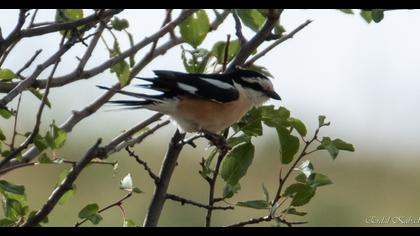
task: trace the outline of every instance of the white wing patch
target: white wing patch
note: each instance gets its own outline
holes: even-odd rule
[[[213,85],[223,89],[231,89],[234,87],[230,84],[219,80],[207,78],[200,77],[202,78],[199,78]]]
[[[183,83],[177,82],[177,86],[181,89],[192,94],[197,94],[195,93],[199,90],[197,88]]]

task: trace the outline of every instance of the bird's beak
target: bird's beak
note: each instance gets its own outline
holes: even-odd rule
[[[281,100],[281,98],[275,91],[271,90],[272,91],[267,91],[265,92],[267,96],[273,99],[277,100]]]

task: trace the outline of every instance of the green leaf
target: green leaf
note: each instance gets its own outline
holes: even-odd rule
[[[1,116],[6,119],[9,119],[13,114],[12,112],[4,108],[0,108],[0,116]]]
[[[80,219],[87,219],[96,225],[97,224],[103,219],[102,216],[101,216],[97,213],[99,209],[99,206],[95,203],[91,204],[89,204],[85,206],[82,210],[81,209],[78,215]]]
[[[241,202],[237,202],[236,205],[238,206],[251,208],[256,209],[267,209],[268,207],[268,203],[264,200],[251,200],[249,201]]]
[[[29,88],[29,91],[40,100],[42,101],[43,94],[37,89],[31,88]],[[51,108],[51,104],[48,98],[48,96],[45,103],[45,105],[46,105],[50,108]]]
[[[67,203],[76,193],[76,186],[77,185],[73,184],[71,189],[65,192],[59,200],[58,203],[61,205],[63,205]]]
[[[283,126],[286,127],[290,125],[287,121],[287,120],[290,116],[290,111],[283,107],[279,107],[278,109],[274,109],[274,108],[273,104],[269,106],[264,106],[259,108],[262,109],[262,120],[264,124],[270,127],[279,127]]]
[[[362,10],[360,13],[361,17],[368,23],[370,23],[372,20],[372,12],[369,10]]]
[[[46,139],[40,135],[38,134],[36,134],[33,140],[33,142],[36,147],[39,151],[42,151],[46,149],[49,145]]]
[[[291,205],[294,206],[301,206],[307,204],[315,194],[315,189],[308,185],[300,183],[296,183],[291,185],[285,190],[284,196],[291,196],[292,200]]]
[[[346,14],[354,14],[352,9],[337,9],[340,11]]]
[[[239,122],[233,127],[235,131],[239,130],[245,133],[246,135],[251,136],[260,136],[263,134],[263,130],[261,121],[262,117],[262,110],[258,108],[254,108],[248,112],[241,120],[240,122]]]
[[[98,213],[99,208],[98,204],[94,203],[87,205],[79,211],[78,217],[82,219],[88,218],[93,215]]]
[[[314,168],[312,164],[309,160],[307,160],[303,162],[297,169],[301,171],[306,177],[309,177],[313,172]]]
[[[319,150],[327,150],[334,160],[336,158],[339,152],[339,150],[349,151],[354,152],[355,150],[352,144],[346,142],[340,139],[331,140],[331,138],[327,137],[323,137],[323,138],[320,145],[316,148]]]
[[[185,48],[181,46],[182,51],[181,56],[184,66],[185,70],[189,73],[204,73],[211,56],[210,52],[208,50],[200,48],[193,50],[189,50],[183,49]],[[186,53],[187,54],[188,52],[189,56],[187,57]]]
[[[195,48],[200,45],[205,38],[210,28],[209,18],[208,17],[206,11],[201,9],[197,11],[187,18],[181,22],[179,26],[180,28],[180,32],[182,37],[185,41],[186,42]]]
[[[123,87],[129,84],[130,80],[130,68],[127,62],[123,60],[111,66],[111,73],[116,73],[118,79],[120,83],[121,87]]]
[[[321,114],[318,118],[319,124],[318,128],[319,126],[319,128],[323,126],[327,126],[331,123],[327,122],[329,123],[325,123],[326,116],[322,115]]]
[[[9,182],[5,180],[0,180],[0,192],[8,192],[20,195],[24,195],[25,193],[25,187],[22,185],[16,185]]]
[[[256,9],[236,9],[236,12],[239,17],[244,25],[245,25],[251,29],[256,32],[260,30],[261,29],[266,18]]]
[[[38,158],[38,162],[44,164],[50,164],[54,162],[48,157],[46,153],[42,153]]]
[[[133,182],[131,174],[130,173],[126,175],[120,182],[120,189],[125,190],[130,192],[133,191]]]
[[[4,215],[8,218],[14,220],[16,220],[26,215],[29,209],[26,203],[18,201],[17,200],[5,197],[2,202],[3,203]]]
[[[317,187],[328,185],[333,183],[327,176],[319,173],[314,173],[310,175],[307,180],[307,184],[314,188]]]
[[[5,68],[4,69],[0,69],[0,80],[7,81],[9,81],[15,78],[17,78],[17,76],[12,70]]]
[[[295,177],[295,179],[296,181],[302,183],[306,183],[307,181],[307,176],[303,173],[300,174]]]
[[[67,169],[63,169],[61,173],[59,174],[58,179],[56,183],[56,187],[62,184],[63,182],[67,176],[69,172],[69,170]]]
[[[286,209],[282,212],[290,215],[292,215],[303,216],[307,214],[306,212],[300,212],[295,209],[295,208],[288,208]]]
[[[340,150],[351,151],[349,152],[354,152],[355,150],[352,144],[346,142],[340,139],[336,139],[334,140],[333,141],[334,145]]]
[[[331,140],[331,138],[327,137],[323,137],[322,142],[321,140],[321,145],[318,146],[317,149],[320,150],[326,149],[334,160],[337,156],[339,152],[339,150]]]
[[[286,32],[285,28],[281,25],[280,26],[279,21],[277,21],[277,23],[274,28],[274,31],[275,35],[279,35],[280,36],[285,32]]]
[[[384,9],[372,9],[371,13],[372,17],[372,20],[376,23],[378,23],[383,20],[384,16]]]
[[[246,69],[250,70],[255,71],[260,73],[268,77],[273,78],[274,78],[272,74],[267,70],[267,68],[253,64]]]
[[[119,19],[118,17],[114,17],[114,18],[111,22],[111,24],[112,28],[116,30],[121,31],[129,27],[129,22],[125,19]]]
[[[137,187],[134,187],[132,191],[132,192],[140,194],[141,193],[142,193],[144,192]]]
[[[232,137],[227,140],[227,143],[230,148],[232,148],[238,145],[239,144],[246,142],[244,143],[246,143],[251,141],[251,137],[245,134],[243,134],[241,135],[236,137]]]
[[[82,9],[58,9],[56,12],[55,21],[59,23],[64,22],[74,21],[77,20],[82,19],[84,14]],[[65,30],[61,30],[60,33],[61,34],[63,35],[66,34],[66,38],[70,38],[71,34],[70,35],[70,31]],[[76,28],[78,29],[79,30],[84,27],[83,25]]]
[[[128,32],[126,32],[128,36],[130,44],[130,48],[133,48],[134,46],[134,40],[132,34]],[[135,54],[131,54],[129,57],[130,68],[131,66],[132,68],[135,64]]]
[[[137,227],[136,223],[132,220],[130,219],[125,219],[123,223],[123,227]]]
[[[233,195],[237,193],[241,188],[240,184],[238,183],[232,185],[232,184],[227,183],[224,187],[223,190],[223,197],[225,198],[229,198],[233,197]]]
[[[211,51],[211,54],[217,58],[217,63],[219,64],[223,64],[224,62],[226,46],[226,41],[219,41],[214,44]],[[231,61],[238,53],[240,49],[240,43],[238,39],[229,42],[228,54],[227,59],[227,63]]]
[[[16,222],[12,220],[7,218],[4,218],[0,220],[0,227],[12,227],[16,225]]]
[[[295,136],[290,134],[288,130],[284,127],[279,127],[277,128],[276,128],[280,144],[280,147],[281,161],[283,164],[287,164],[291,162],[293,159],[294,155],[298,152],[299,146],[299,139]]]
[[[307,130],[304,123],[300,120],[296,118],[291,117],[287,120],[291,126],[302,136],[306,136],[307,132]]]
[[[262,187],[266,202],[268,203],[270,198],[269,196],[269,192],[265,185],[263,184],[262,183]]]
[[[249,143],[242,144],[233,149],[224,159],[222,163],[221,175],[225,182],[229,184],[234,185],[239,182],[239,181],[246,173],[253,160],[255,151],[253,144],[249,142]]]
[[[54,122],[50,125],[50,128],[45,137],[46,142],[47,140],[48,146],[52,149],[57,149],[61,148],[64,144],[67,138],[67,133],[62,129],[56,126]]]
[[[6,138],[6,137],[1,129],[0,130],[0,141],[4,141]],[[1,147],[0,149],[1,151]]]

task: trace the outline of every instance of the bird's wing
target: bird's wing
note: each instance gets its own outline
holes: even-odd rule
[[[145,85],[140,85],[140,86],[166,93],[169,96],[179,96],[179,95],[210,100],[221,103],[224,103],[236,100],[239,96],[239,92],[235,87],[232,79],[225,75],[215,74],[190,74],[171,71],[155,70],[156,77],[152,78],[137,78],[151,82],[151,84]]]

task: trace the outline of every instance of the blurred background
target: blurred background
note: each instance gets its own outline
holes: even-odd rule
[[[274,87],[284,100],[272,104],[288,108],[294,117],[300,118],[306,124],[310,135],[316,130],[319,115],[325,115],[332,125],[324,128],[320,135],[341,138],[353,144],[357,151],[353,153],[341,152],[334,162],[325,151],[317,153],[310,157],[316,171],[328,175],[335,184],[319,188],[314,198],[300,210],[308,212],[307,216],[287,218],[291,220],[308,220],[307,226],[378,226],[366,223],[366,217],[408,216],[420,217],[420,149],[418,132],[420,128],[420,114],[418,106],[420,99],[420,73],[418,56],[420,52],[420,15],[418,10],[402,10],[386,12],[383,22],[367,24],[358,14],[348,15],[335,10],[285,10],[280,21],[288,33],[308,19],[314,20],[309,26],[259,60],[257,64],[265,66],[274,76]],[[141,166],[137,165],[124,151],[110,157],[110,161],[119,160],[119,167],[115,174],[111,166],[93,165],[84,170],[77,181],[77,193],[66,205],[56,207],[50,216],[49,226],[72,226],[76,222],[79,209],[90,203],[97,202],[100,207],[111,203],[126,195],[119,188],[119,181],[128,173],[132,174],[135,185],[145,192],[131,198],[124,204],[128,217],[141,225],[153,192],[153,184]],[[106,106],[93,115],[79,123],[68,136],[66,144],[56,155],[71,160],[78,160],[99,136],[107,142],[124,130],[128,129],[154,113],[145,110],[109,112],[112,107]],[[246,176],[241,181],[242,191],[228,202],[263,199],[261,184],[265,184],[273,197],[277,184],[278,170],[280,166],[279,147],[276,133],[266,127],[264,136],[253,140],[256,145],[256,157]],[[95,85],[111,85],[117,81],[115,75],[106,72],[86,81],[79,81],[62,88],[55,88],[49,93],[53,108],[45,110],[41,133],[45,133],[48,126],[54,119],[57,124],[63,123],[73,110],[81,109],[103,93]],[[195,149],[187,146],[182,153],[168,191],[203,203],[207,202],[208,185],[198,174],[200,159],[209,154],[204,141]],[[34,167],[22,168],[2,177],[14,183],[25,185],[31,209],[39,209],[46,200],[56,184],[58,173],[70,166],[54,165],[39,165]],[[33,39],[23,40],[6,61],[4,67],[18,70],[38,48],[44,49],[38,60],[45,60],[57,47],[60,35],[56,33]],[[117,17],[127,19],[130,24],[129,30],[133,35],[136,42],[157,30],[161,24],[165,14],[164,10],[126,10]],[[203,226],[206,212],[200,209],[167,200],[159,226]],[[175,126],[169,124],[134,149],[157,172]],[[147,66],[139,75],[149,77],[154,69],[162,69],[183,71],[180,47],[176,47]],[[237,207],[234,211],[215,211],[214,225],[224,225],[264,215],[265,211]],[[24,131],[32,129],[39,102],[31,93],[24,93],[20,110],[18,129]],[[210,49],[216,41],[225,40],[227,33],[235,37],[233,20],[229,17],[216,32],[209,33],[201,47]],[[18,10],[0,10],[0,26],[5,36],[14,28],[18,14]],[[85,46],[77,45],[61,63],[57,73],[61,75],[70,72]],[[99,226],[122,226],[120,211],[116,208],[102,213],[104,219]],[[86,67],[89,68],[107,59],[110,55],[100,43]],[[53,21],[55,10],[42,10],[37,19],[41,21]],[[7,135],[11,134],[12,124],[1,119],[0,127]],[[130,47],[125,34],[120,35],[121,50]],[[220,195],[223,185],[221,178],[217,190]],[[139,58],[150,49],[146,48],[135,57]],[[416,226],[401,224],[390,224],[384,226]],[[252,32],[245,30],[245,36],[251,37]],[[270,222],[258,226],[271,226]]]

